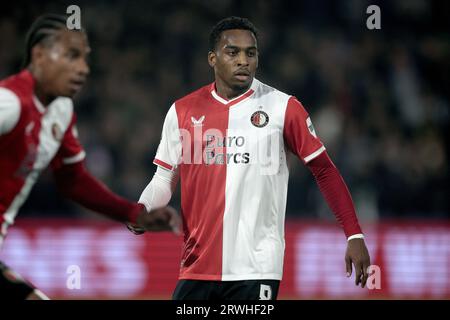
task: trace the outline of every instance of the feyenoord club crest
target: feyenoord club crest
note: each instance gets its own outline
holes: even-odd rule
[[[269,117],[268,114],[263,111],[260,110],[253,113],[251,117],[251,123],[255,126],[261,128],[265,126],[266,126],[269,121]]]
[[[51,128],[51,131],[53,136],[56,141],[61,141],[63,137],[63,134],[61,129],[57,123],[54,123]]]

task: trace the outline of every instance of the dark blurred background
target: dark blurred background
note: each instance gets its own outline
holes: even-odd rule
[[[82,25],[87,29],[92,49],[90,80],[75,100],[80,138],[87,152],[87,164],[92,173],[121,195],[136,201],[156,170],[152,162],[160,137],[164,117],[171,104],[177,99],[214,80],[207,62],[209,31],[217,21],[232,14],[249,18],[259,30],[260,65],[256,78],[280,90],[298,97],[309,111],[318,133],[349,186],[361,220],[372,221],[383,218],[449,218],[449,133],[450,33],[449,22],[450,2],[418,0],[374,1],[355,0],[345,1],[317,0],[295,1],[245,1],[221,0],[161,1],[64,1],[7,2],[0,5],[0,79],[19,71],[23,54],[25,33],[35,18],[44,13],[66,13],[67,5],[76,4],[81,8]],[[311,175],[297,160],[292,157],[287,216],[333,219]],[[51,175],[48,171],[39,181],[19,216],[44,215],[96,216],[58,196]],[[375,3],[381,7],[381,30],[368,30],[366,26],[366,7]],[[172,202],[179,207],[179,193]]]

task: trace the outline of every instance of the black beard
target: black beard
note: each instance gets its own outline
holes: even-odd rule
[[[239,93],[238,95],[242,94],[243,93],[249,89],[251,85],[251,81],[248,85],[240,85],[236,84],[232,86],[231,87],[234,92]]]

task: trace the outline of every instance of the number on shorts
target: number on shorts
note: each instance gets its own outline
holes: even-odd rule
[[[270,286],[268,285],[261,284],[260,287],[260,300],[271,300],[272,296],[272,290]]]

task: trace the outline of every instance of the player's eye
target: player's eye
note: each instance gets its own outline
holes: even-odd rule
[[[256,50],[249,50],[248,52],[247,50],[247,55],[248,57],[252,57],[256,56]]]
[[[67,57],[72,60],[75,59],[76,59],[80,56],[80,52],[77,50],[69,50],[67,54]]]
[[[238,52],[237,50],[232,50],[228,51],[228,54],[231,56],[235,56],[239,53]]]

